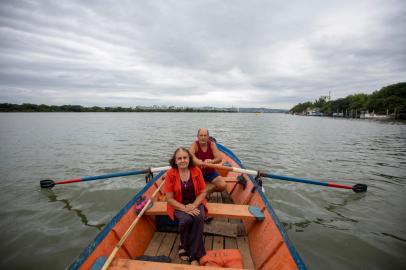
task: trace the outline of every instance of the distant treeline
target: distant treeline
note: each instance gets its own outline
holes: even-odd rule
[[[154,108],[150,107],[148,108],[144,108],[108,107],[100,107],[96,106],[90,107],[85,107],[78,105],[64,105],[60,106],[52,105],[47,105],[43,104],[39,105],[27,103],[24,103],[20,105],[16,104],[4,103],[0,103],[0,112],[231,112],[225,110],[217,109],[219,110],[213,109],[208,110],[204,109],[187,107],[185,108]]]
[[[63,106],[47,105],[43,104],[39,105],[27,103],[21,104],[0,103],[0,112],[227,112],[258,113],[287,113],[289,110],[262,108],[227,108],[205,107],[195,108],[197,107],[192,107],[158,106],[144,107],[146,106],[138,106],[130,108],[124,107],[100,107],[96,106],[90,107],[85,107],[78,105],[61,105]]]
[[[389,114],[395,115],[398,118],[405,118],[406,112],[406,82],[402,82],[384,87],[378,91],[376,91],[369,95],[361,93],[359,94],[350,95],[344,98],[329,101],[327,96],[323,96],[313,102],[300,103],[290,109],[290,113],[301,114],[308,109],[312,109],[319,108],[321,113],[322,113],[326,116],[331,116],[335,113],[341,113],[345,114],[351,111],[356,115],[361,113],[366,112],[384,115]]]

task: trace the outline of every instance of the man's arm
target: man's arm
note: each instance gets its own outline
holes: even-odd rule
[[[193,142],[189,148],[189,151],[191,154],[193,158],[193,160],[196,166],[201,166],[202,162],[203,161],[199,159],[195,156],[196,150],[196,144],[194,143]]]
[[[220,152],[217,147],[215,143],[213,141],[211,144],[212,150],[214,157],[212,161],[212,163],[217,164],[217,163],[221,163],[222,162],[222,158]]]

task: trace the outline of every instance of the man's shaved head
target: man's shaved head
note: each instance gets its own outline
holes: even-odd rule
[[[202,132],[207,132],[208,137],[209,136],[209,132],[208,129],[204,128],[199,128],[197,134],[198,137],[201,131]]]

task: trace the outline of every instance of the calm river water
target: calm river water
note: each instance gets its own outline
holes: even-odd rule
[[[406,269],[406,127],[405,123],[292,116],[281,114],[191,113],[0,113],[0,231],[0,269],[65,269],[124,204],[144,185],[144,177],[136,176],[58,186],[49,192],[39,189],[39,180],[48,178],[59,180],[119,171],[165,165],[175,148],[181,145],[188,146],[192,142],[199,127],[207,127],[216,139],[235,153],[247,168],[269,171],[284,175],[331,181],[349,185],[364,183],[368,185],[367,194],[356,194],[351,191],[274,180],[265,182],[266,194],[302,258],[309,269]]]

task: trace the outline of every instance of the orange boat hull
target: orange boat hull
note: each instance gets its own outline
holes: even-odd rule
[[[305,265],[289,240],[281,224],[257,182],[252,178],[246,175],[241,175],[246,181],[246,186],[239,183],[237,178],[240,174],[232,172],[218,171],[221,175],[226,176],[227,191],[234,204],[241,205],[249,205],[258,207],[265,217],[262,221],[251,219],[242,219],[249,242],[249,249],[253,264],[255,269],[306,269]],[[137,216],[135,206],[136,201],[142,194],[150,197],[162,181],[163,172],[149,182],[112,220],[74,262],[69,269],[93,269],[102,269],[97,267],[98,263],[102,265],[105,258],[109,256],[128,228]],[[155,216],[147,214],[141,217],[139,222],[116,255],[114,259],[121,259],[132,260],[136,257],[143,255],[156,231]],[[222,153],[223,161],[233,167],[242,167],[241,163],[230,150],[219,144],[219,149]],[[134,263],[128,262],[127,265],[134,265],[128,269],[138,269],[140,262]],[[155,200],[160,201],[165,200],[165,194],[159,193]],[[161,270],[165,269],[164,264]],[[148,267],[144,264],[143,268]]]

